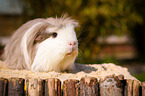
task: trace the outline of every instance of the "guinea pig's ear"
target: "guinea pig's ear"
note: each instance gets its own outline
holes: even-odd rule
[[[35,41],[40,41],[42,38],[42,34],[44,33],[40,32],[36,34]]]
[[[36,36],[34,40],[34,44],[38,43],[43,41],[49,37],[49,34],[45,32],[41,32],[37,34],[36,35]]]
[[[46,31],[46,30],[49,26],[47,24],[43,26],[41,26],[39,30],[35,30],[38,31],[35,36],[34,43],[35,44],[43,41],[49,37],[49,35]]]

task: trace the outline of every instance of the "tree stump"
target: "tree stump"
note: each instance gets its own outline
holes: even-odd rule
[[[45,92],[44,96],[61,96],[62,92],[61,91],[61,81],[59,79],[55,78],[48,78],[50,79],[46,79],[45,82]]]
[[[78,70],[76,73],[54,72],[40,72],[36,73],[29,70],[18,70],[6,69],[0,68],[0,96],[142,96],[140,95],[145,96],[145,82],[142,82],[142,83],[132,76],[130,74],[127,70],[127,69],[113,64],[91,65],[87,65],[77,64]],[[113,75],[106,75],[109,74],[120,74],[119,76]],[[82,76],[86,76],[84,77],[82,79]],[[61,83],[62,84],[64,85],[62,87]],[[9,78],[12,77],[14,78]],[[123,78],[125,77],[126,79]],[[26,79],[21,79],[24,78]],[[42,78],[44,79],[39,79]]]
[[[79,88],[79,96],[99,96],[98,92],[98,88],[99,82],[98,84],[97,78],[91,77],[84,77],[86,78],[81,78],[78,88]]]
[[[43,87],[44,83],[43,85],[43,80],[39,79],[27,79],[26,82],[26,87],[27,85],[26,92],[26,96],[43,96]]]
[[[8,90],[8,86],[7,83],[8,85],[8,80],[4,78],[0,78],[0,96],[7,96],[7,90],[8,92],[7,88]]]
[[[139,91],[140,81],[136,80],[127,79],[126,81],[125,90],[124,88],[125,92],[124,95],[127,96],[139,96]]]
[[[78,96],[78,87],[77,87],[79,80],[71,79],[67,80],[65,80],[63,84],[63,96]]]
[[[121,76],[121,75],[117,77],[118,76],[112,75],[110,76],[108,76],[103,79],[100,79],[100,87],[99,85],[100,89],[100,96],[123,96],[123,84],[122,79],[123,81],[123,76]]]
[[[9,81],[8,84],[8,96],[24,96],[24,79],[20,78],[11,78],[7,81]]]
[[[142,88],[142,96],[145,96],[145,82],[142,82],[141,86]]]
[[[133,80],[133,96],[139,96],[139,93],[140,81],[136,80]]]

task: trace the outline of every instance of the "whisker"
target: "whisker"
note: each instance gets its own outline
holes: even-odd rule
[[[82,51],[80,51],[82,50],[78,48],[79,53],[81,57],[84,57],[84,55]]]
[[[77,58],[76,59],[77,64],[78,63],[82,63],[84,55],[82,51],[78,48],[78,52],[79,50],[78,54],[79,53]]]

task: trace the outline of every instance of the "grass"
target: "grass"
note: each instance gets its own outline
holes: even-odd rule
[[[142,74],[134,74],[133,76],[135,77],[142,82],[145,82],[145,73],[140,73]]]

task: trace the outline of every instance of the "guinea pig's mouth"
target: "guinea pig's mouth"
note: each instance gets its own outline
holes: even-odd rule
[[[65,55],[70,55],[74,53],[74,51],[70,52]]]
[[[77,49],[75,48],[73,49],[66,54],[67,56],[77,53]]]

